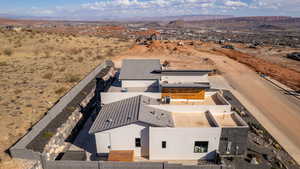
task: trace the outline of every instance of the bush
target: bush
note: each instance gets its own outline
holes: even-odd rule
[[[51,56],[50,51],[44,51],[45,58],[50,58]]]
[[[47,73],[42,77],[45,79],[49,79],[50,80],[53,76],[53,74],[51,73]]]
[[[80,80],[80,76],[79,75],[71,74],[67,74],[66,77],[66,82],[72,83],[77,82]]]
[[[9,65],[5,62],[0,62],[0,66],[7,66]]]
[[[43,135],[44,138],[49,139],[55,134],[52,132],[44,132]]]
[[[13,52],[12,51],[11,49],[6,49],[2,52],[6,55],[9,56],[11,56]]]
[[[67,89],[64,87],[62,87],[58,89],[55,91],[55,94],[60,94],[64,93]]]
[[[65,67],[61,67],[59,70],[61,72],[63,72],[67,69]]]
[[[18,89],[17,88],[14,92],[16,95],[22,93],[22,90]]]
[[[84,58],[83,57],[79,57],[78,60],[78,62],[83,62]]]

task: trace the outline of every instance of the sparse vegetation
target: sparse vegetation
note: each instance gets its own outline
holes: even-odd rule
[[[73,83],[78,82],[80,80],[80,76],[76,74],[66,74],[65,76],[66,82]]]
[[[13,54],[12,50],[7,48],[8,49],[4,49],[3,53],[7,56],[11,56]]]
[[[7,62],[0,62],[0,66],[8,66]]]
[[[43,135],[43,137],[48,139],[52,137],[53,135],[54,137],[54,133],[50,132],[44,132]]]
[[[79,57],[78,60],[78,62],[83,62],[84,58],[83,57]]]
[[[49,79],[49,80],[53,77],[53,73],[47,73],[42,77],[45,79]]]
[[[58,99],[74,86],[74,83],[79,81],[98,65],[102,63],[104,58],[100,58],[97,60],[93,60],[97,55],[97,48],[101,47],[108,44],[113,48],[119,46],[123,49],[127,49],[128,44],[124,42],[120,44],[114,44],[114,40],[103,39],[99,38],[83,36],[74,36],[69,40],[66,34],[48,33],[44,33],[36,31],[23,31],[18,33],[4,30],[0,32],[0,44],[5,44],[0,47],[0,90],[1,94],[0,105],[0,118],[1,120],[0,127],[4,132],[0,132],[2,136],[0,139],[0,168],[14,168],[15,162],[10,159],[9,155],[3,151],[7,149],[18,140],[21,136],[25,134],[29,128],[39,120]],[[92,58],[86,58],[84,50],[89,50]],[[44,137],[52,137],[54,133],[44,133]],[[11,127],[9,124],[14,122],[15,126]],[[57,43],[56,39],[59,39],[59,43]],[[72,54],[68,51],[73,51]],[[110,49],[103,49],[106,51]]]
[[[55,93],[60,95],[64,93],[67,89],[64,87],[62,87],[58,89],[55,91]]]

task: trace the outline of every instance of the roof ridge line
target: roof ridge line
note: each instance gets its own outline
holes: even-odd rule
[[[137,121],[140,121],[140,116],[141,106],[142,100],[141,102],[142,98],[142,95],[137,96],[139,97],[138,109],[137,113],[138,111],[137,117]]]

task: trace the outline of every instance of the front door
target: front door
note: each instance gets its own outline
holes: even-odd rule
[[[97,146],[97,150],[99,154],[101,154],[105,153],[105,154],[110,152],[111,148],[111,138],[110,133],[102,133],[96,136],[97,138],[96,137],[97,144],[96,142]]]

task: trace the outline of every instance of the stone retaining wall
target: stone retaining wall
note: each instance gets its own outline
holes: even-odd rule
[[[10,155],[14,158],[21,158],[29,160],[33,162],[32,169],[43,169],[46,162],[45,158],[50,159],[54,159],[60,151],[66,148],[65,140],[69,135],[77,124],[82,118],[81,108],[87,107],[95,95],[96,85],[97,79],[101,79],[103,77],[108,80],[113,78],[114,72],[114,66],[111,61],[107,61],[100,65],[73,88],[64,96],[60,99],[58,103],[51,108],[42,119],[33,126],[26,135],[22,138],[14,145],[10,149]],[[57,130],[51,138],[49,138],[49,142],[45,146],[43,153],[34,150],[27,147],[31,142],[51,123],[52,119],[53,120],[61,114],[62,112],[74,99],[80,103],[77,107],[70,115],[67,119]],[[94,87],[93,86],[87,95],[81,93],[87,86],[91,86],[91,83]],[[106,82],[104,86],[109,84],[108,82],[104,81],[102,82]],[[41,155],[46,152],[46,156]],[[109,71],[106,70],[110,67]],[[78,100],[78,96],[81,95]]]
[[[171,164],[164,162],[119,162],[99,161],[47,161],[44,169],[228,169],[222,165],[204,165],[186,166],[179,164]]]

